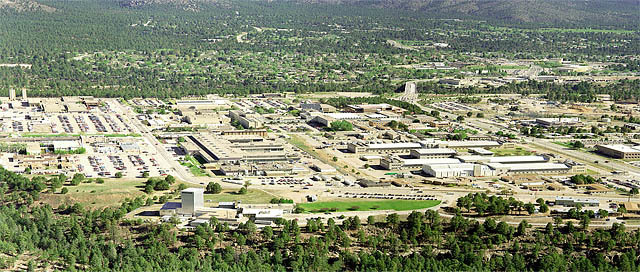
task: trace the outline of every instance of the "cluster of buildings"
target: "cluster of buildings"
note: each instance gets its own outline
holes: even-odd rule
[[[233,227],[251,220],[259,227],[268,226],[274,224],[276,220],[281,219],[284,214],[293,212],[293,204],[255,205],[247,205],[236,202],[219,202],[217,207],[206,207],[204,199],[204,189],[200,188],[189,188],[181,191],[181,202],[168,202],[163,205],[159,212],[162,220],[167,221],[176,216],[187,221],[189,226],[194,227],[201,224],[208,224],[212,218],[216,218],[220,222],[226,223]]]

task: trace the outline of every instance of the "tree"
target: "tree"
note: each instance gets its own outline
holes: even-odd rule
[[[584,144],[580,141],[576,141],[572,143],[573,148],[577,149],[584,148]]]
[[[465,120],[464,116],[461,115],[459,116],[455,119],[459,122],[461,122]]]
[[[146,171],[142,173],[142,178],[149,178],[150,174],[149,171]]]
[[[68,188],[64,187],[61,191],[61,194],[67,194],[68,192]]]
[[[243,194],[247,194],[247,189],[246,187],[242,187],[238,192],[238,194],[245,195]]]
[[[517,232],[516,232],[518,236],[521,236],[525,234],[526,232],[526,230],[529,226],[528,222],[526,220],[522,220],[519,224],[517,228]]]
[[[221,193],[222,189],[221,185],[217,183],[213,182],[209,182],[206,188],[206,192],[212,194],[217,194]]]
[[[71,181],[71,185],[76,186],[80,184],[85,178],[85,176],[81,173],[75,173]]]
[[[337,162],[338,160],[338,159],[335,155],[332,159],[333,162]]]
[[[526,203],[528,204],[525,204],[525,208],[530,215],[535,213],[535,208],[534,204],[530,203]]]
[[[116,172],[115,174],[115,178],[122,178],[123,177],[123,173],[121,172]]]
[[[169,184],[173,184],[176,180],[175,177],[171,175],[167,175],[165,178],[165,182],[166,180]]]
[[[367,224],[370,225],[375,225],[375,217],[372,215],[371,215],[367,217]]]
[[[350,122],[342,120],[338,120],[340,121],[334,121],[330,123],[330,129],[333,131],[349,131],[353,130],[353,126]]]

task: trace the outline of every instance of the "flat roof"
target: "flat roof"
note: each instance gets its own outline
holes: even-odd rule
[[[633,153],[640,152],[640,147],[638,146],[633,146],[633,147],[625,145],[619,144],[614,144],[612,145],[600,145],[600,147],[602,147],[613,150],[618,152],[627,153]]]
[[[415,148],[419,148],[423,146],[419,143],[415,143],[409,142],[407,143],[392,143],[374,144],[370,144],[369,143],[368,148],[373,149],[398,149]]]
[[[421,155],[438,154],[453,154],[457,153],[455,150],[447,148],[423,148],[421,149],[417,149],[413,151],[416,152]]]
[[[182,192],[187,192],[191,193],[202,192],[202,193],[204,192],[204,188],[197,188],[191,187],[193,188],[188,188],[181,191]]]
[[[488,141],[479,140],[475,141],[442,141],[439,143],[447,145],[449,147],[459,147],[472,146],[470,147],[479,146],[500,146],[500,144],[496,141]]]
[[[566,170],[570,168],[566,165],[561,163],[518,163],[514,164],[492,163],[488,163],[487,165],[494,169],[499,168],[506,168],[510,171],[525,171],[546,170]]]
[[[404,164],[405,166],[412,165],[422,165],[443,164],[459,164],[460,160],[452,158],[439,158],[437,159],[410,159],[404,160]]]
[[[477,155],[469,155],[467,156],[457,156],[457,158],[465,162],[469,162],[486,161],[489,163],[516,163],[520,162],[525,163],[541,162],[545,162],[548,160],[542,156],[529,155],[525,156],[505,156],[493,157]]]
[[[325,115],[335,119],[361,119],[363,118],[360,114],[354,113],[328,113]]]
[[[473,170],[475,165],[476,164],[468,163],[453,163],[451,164],[436,164],[424,165],[429,168],[430,168],[435,171],[454,170]]]

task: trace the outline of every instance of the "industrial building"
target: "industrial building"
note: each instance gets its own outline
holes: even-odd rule
[[[541,156],[505,156],[493,157],[483,156],[471,155],[469,156],[457,156],[457,158],[464,162],[469,163],[499,163],[506,164],[527,163],[541,163],[548,162],[548,158]]]
[[[460,163],[460,160],[452,158],[446,158],[424,159],[403,159],[392,157],[386,157],[380,160],[380,165],[381,167],[388,170],[394,170],[405,169],[409,170],[414,169],[422,169],[423,165],[446,164],[453,164]]]
[[[190,214],[195,215],[196,211],[201,210],[204,206],[204,199],[203,197],[204,193],[204,189],[200,188],[189,188],[181,191],[181,197],[182,201],[181,210],[183,214]]]
[[[535,123],[538,125],[545,127],[549,127],[570,126],[579,126],[581,125],[580,118],[576,117],[572,117],[568,118],[564,117],[560,117],[558,118],[539,118],[535,119]]]
[[[185,138],[189,144],[185,145],[188,153],[201,156],[207,163],[216,162],[268,162],[298,160],[300,158],[293,154],[287,154],[284,150],[284,143],[279,139],[275,139],[265,138],[254,135],[223,135],[208,133],[200,133],[202,134],[191,135]]]
[[[640,159],[640,146],[630,146],[619,144],[614,145],[596,145],[597,151],[602,154],[610,157],[622,159]]]
[[[468,163],[454,163],[452,164],[425,164],[422,169],[424,173],[430,176],[438,178],[457,177],[470,177],[491,176],[495,176],[494,171],[485,165]]]
[[[414,142],[392,143],[367,144],[359,142],[357,143],[347,143],[347,150],[353,153],[360,154],[358,153],[379,154],[407,153],[408,153],[412,150],[417,149],[422,149],[423,145],[419,143]]]
[[[583,207],[598,207],[599,205],[599,200],[595,199],[579,199],[571,197],[559,196],[557,196],[555,200],[555,205],[559,205],[571,207],[576,207],[574,206],[580,205]]]
[[[455,150],[447,148],[429,148],[427,149],[416,149],[410,150],[410,153],[411,157],[419,159],[426,159],[447,158],[452,157],[456,155],[457,153]]]

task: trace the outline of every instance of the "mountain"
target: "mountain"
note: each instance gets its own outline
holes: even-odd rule
[[[333,4],[403,10],[417,11],[431,16],[444,17],[461,17],[478,19],[528,23],[583,23],[614,24],[637,24],[640,19],[640,1],[636,0],[291,0],[291,1],[315,4]]]
[[[38,11],[53,12],[57,10],[50,6],[45,5],[32,0],[0,0],[0,9],[4,9],[11,10],[19,12],[32,11]]]
[[[351,7],[376,8],[400,12],[407,11],[416,12],[423,15],[438,18],[465,18],[492,21],[501,21],[509,23],[539,23],[549,25],[558,24],[591,25],[624,25],[634,27],[640,19],[640,0],[634,0],[118,0],[122,7],[135,8],[156,5],[172,6],[186,10],[198,11],[203,5],[212,5],[231,7],[235,4],[247,4],[272,3],[285,4],[332,5],[342,5]],[[18,0],[0,0],[1,1],[20,1]]]

